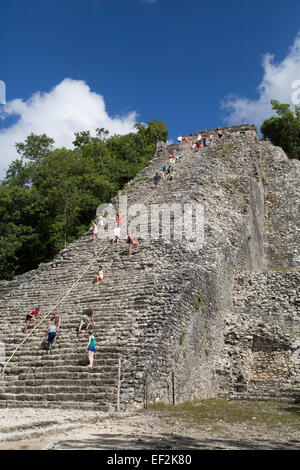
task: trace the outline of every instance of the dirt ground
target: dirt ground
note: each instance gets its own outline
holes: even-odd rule
[[[132,413],[108,414],[92,411],[38,409],[40,410],[21,409],[0,410],[0,450],[175,450],[300,450],[300,405],[268,404],[234,404],[226,402],[208,400],[200,403],[171,407],[154,407],[150,409]]]

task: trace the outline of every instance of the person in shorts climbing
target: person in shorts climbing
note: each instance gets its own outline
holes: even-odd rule
[[[36,325],[36,318],[39,317],[40,313],[39,310],[41,309],[38,307],[34,309],[27,313],[25,321],[24,333],[26,333],[28,327],[31,320],[33,321],[34,327],[35,329]]]
[[[172,164],[169,164],[168,168],[167,169],[167,174],[169,174],[173,169]]]
[[[169,174],[168,180],[173,180],[175,178],[176,172],[174,169],[172,169]]]
[[[120,225],[122,222],[122,213],[120,212],[116,214],[116,227],[120,227]]]
[[[153,180],[154,184],[154,188],[157,188],[160,183],[161,179],[160,175],[157,173],[156,173]]]
[[[93,237],[93,241],[96,242],[96,239],[98,235],[98,227],[95,221],[92,221]]]
[[[92,306],[90,306],[90,308],[84,310],[80,318],[80,323],[77,335],[78,336],[84,324],[85,326],[86,324],[86,331],[88,330],[90,325],[94,326],[94,307]]]
[[[131,256],[132,248],[134,245],[138,251],[139,247],[139,242],[134,241],[134,237],[132,235],[128,235],[127,242],[129,245],[129,256]]]

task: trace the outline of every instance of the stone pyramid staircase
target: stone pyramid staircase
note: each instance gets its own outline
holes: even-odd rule
[[[118,373],[121,358],[123,384],[127,376],[126,386],[121,387],[121,401],[128,401],[136,391],[136,381],[144,377],[144,356],[157,340],[160,324],[166,311],[171,311],[173,288],[166,285],[166,290],[161,283],[164,278],[169,281],[172,257],[161,263],[161,241],[153,242],[142,241],[139,251],[133,250],[133,255],[128,257],[128,246],[124,241],[107,248],[107,240],[98,240],[93,244],[91,234],[87,234],[61,252],[53,262],[42,266],[36,270],[17,277],[12,282],[0,284],[0,303],[2,334],[5,340],[7,358],[14,354],[6,368],[0,396],[0,406],[51,406],[67,408],[83,408],[110,411],[117,409]],[[23,332],[26,312],[36,306],[40,306],[42,319],[50,310],[55,310],[62,316],[62,326],[51,353],[43,348],[48,318],[31,334],[23,345],[15,353],[15,349],[26,337]],[[129,202],[141,202],[149,197],[154,172],[168,162],[168,152],[164,148],[146,169],[130,184],[134,189],[128,192]],[[93,370],[88,370],[86,348],[89,337],[83,329],[78,338],[76,332],[82,310],[91,305],[95,306],[95,331],[97,349]],[[189,146],[185,150],[185,159],[178,166],[176,180],[162,184],[153,194],[152,202],[158,203],[173,200],[181,186],[180,174],[189,171],[188,160],[191,156]],[[108,274],[101,283],[93,284],[93,278],[99,264],[104,266]],[[65,300],[61,300],[90,263],[90,269],[79,281]],[[139,383],[139,397],[135,397],[135,402],[143,402],[143,383]],[[152,272],[159,263],[160,275],[159,280]]]
[[[294,343],[284,331],[298,334],[299,306],[292,298],[283,306],[288,311],[293,305],[292,322],[287,314],[270,315],[269,302],[263,309],[264,293],[258,288],[271,277],[275,282],[268,287],[269,296],[282,283],[281,293],[287,292],[286,278],[267,273],[278,268],[299,266],[296,230],[279,233],[274,230],[276,218],[266,201],[276,193],[276,210],[284,220],[296,226],[300,222],[281,207],[281,193],[286,194],[285,208],[293,196],[292,188],[297,180],[299,168],[281,155],[279,150],[265,143],[258,143],[251,127],[243,126],[205,149],[192,151],[189,144],[158,145],[154,159],[117,196],[127,196],[128,207],[144,203],[140,210],[150,212],[150,205],[196,202],[205,208],[204,231],[204,245],[191,251],[188,240],[149,239],[143,236],[139,250],[128,256],[128,245],[123,241],[107,249],[108,240],[100,239],[94,244],[90,232],[61,252],[54,261],[22,275],[9,282],[0,282],[0,297],[1,339],[5,345],[7,358],[11,358],[0,381],[0,407],[53,407],[107,411],[138,408],[149,401],[172,402],[175,381],[176,402],[221,395],[245,398],[269,397],[286,394],[289,399],[296,396],[296,368]],[[48,318],[30,335],[24,344],[11,356],[25,337],[23,331],[26,312],[39,305],[43,317],[54,308],[62,317],[61,332],[51,353],[43,348]],[[280,391],[274,389],[274,377],[270,380],[260,373],[264,349],[256,347],[255,330],[268,345],[269,334],[279,346],[284,371],[281,375]],[[96,349],[94,366],[90,371],[87,367],[87,335],[84,330],[77,338],[76,331],[82,311],[91,305],[95,307],[95,325]],[[165,180],[155,191],[152,187],[153,175],[167,163],[169,151],[183,155],[183,161],[176,165],[176,178],[171,181]],[[93,278],[100,263],[108,271],[107,277],[97,285],[93,285]],[[142,222],[142,227],[152,231],[151,217]],[[236,281],[239,277],[243,279],[241,289],[236,289]],[[270,333],[273,323],[280,328]],[[289,187],[285,193],[282,181]],[[266,326],[260,327],[262,316]],[[256,288],[251,291],[251,281]],[[118,197],[111,202],[118,204]]]

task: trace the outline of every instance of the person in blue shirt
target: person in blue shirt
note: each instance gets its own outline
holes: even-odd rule
[[[89,332],[89,342],[87,346],[87,350],[88,354],[89,364],[87,367],[92,367],[93,365],[94,356],[95,348],[95,338],[91,329]]]

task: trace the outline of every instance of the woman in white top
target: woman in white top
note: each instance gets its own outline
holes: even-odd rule
[[[94,283],[96,283],[102,280],[103,280],[104,276],[106,276],[106,272],[102,266],[99,266],[99,270],[97,275],[95,275],[94,279]]]
[[[96,223],[94,222],[96,221],[92,221],[93,229],[93,241],[96,242],[96,238],[98,235],[98,228]]]

